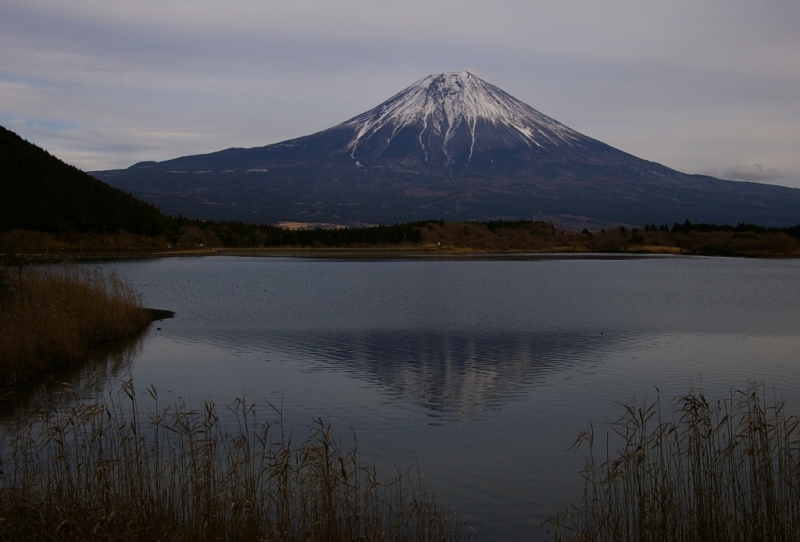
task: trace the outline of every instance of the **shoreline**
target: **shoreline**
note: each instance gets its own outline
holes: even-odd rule
[[[174,317],[176,313],[173,311],[162,309],[146,308],[142,308],[147,314],[149,318],[149,321],[147,325],[139,330],[138,332],[140,332],[148,326],[154,322],[160,321],[165,319],[169,319]]]
[[[734,226],[706,224],[676,223],[673,227],[649,225],[628,229],[622,226],[597,232],[560,230],[548,222],[521,220],[517,221],[467,222],[424,221],[392,226],[346,230],[283,230],[270,226],[239,225],[235,228],[213,223],[199,223],[190,227],[192,235],[151,237],[118,232],[114,234],[70,233],[57,236],[51,233],[16,230],[0,235],[0,261],[12,267],[21,267],[27,264],[58,261],[98,261],[171,257],[194,257],[216,255],[284,256],[334,258],[400,258],[482,256],[506,257],[517,254],[679,255],[767,258],[800,258],[800,226],[779,229],[745,224]]]
[[[791,259],[800,258],[800,253],[789,253],[762,251],[727,252],[710,250],[695,251],[667,245],[643,245],[604,251],[591,250],[587,247],[570,245],[542,248],[525,248],[491,249],[462,246],[425,244],[421,246],[404,245],[400,246],[322,247],[220,247],[179,250],[77,251],[43,251],[6,256],[5,266],[18,267],[31,264],[62,262],[83,262],[144,259],[175,257],[234,256],[269,257],[306,257],[340,259],[352,259],[365,258],[369,259],[476,258],[480,259],[525,257],[584,258],[687,257],[692,256],[779,259]]]
[[[410,248],[406,247],[392,248],[354,248],[350,247],[332,248],[297,247],[295,248],[280,248],[220,249],[217,254],[221,256],[246,257],[281,257],[304,258],[337,259],[467,259],[479,260],[498,259],[510,260],[517,259],[628,259],[632,258],[687,257],[692,255],[672,251],[654,252],[596,252],[573,250],[554,251],[550,250],[518,250],[492,251],[473,249]]]

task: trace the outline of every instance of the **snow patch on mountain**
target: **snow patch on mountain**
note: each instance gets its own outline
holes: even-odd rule
[[[470,133],[469,161],[472,157],[477,140],[481,137],[479,125],[488,124],[494,129],[501,129],[510,138],[531,147],[544,147],[563,144],[574,145],[584,136],[527,105],[498,88],[465,71],[427,76],[376,107],[339,125],[353,129],[355,134],[347,148],[354,159],[356,151],[361,143],[381,131],[389,133],[386,142],[387,147],[397,133],[408,127],[418,131],[418,142],[427,159],[429,152],[434,145],[449,158],[452,151],[451,144],[460,127],[465,126]]]

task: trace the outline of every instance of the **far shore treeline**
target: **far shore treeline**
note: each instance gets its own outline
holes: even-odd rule
[[[800,257],[800,225],[778,228],[747,224],[730,225],[696,224],[689,220],[671,224],[648,224],[633,228],[622,226],[594,231],[575,232],[558,229],[548,222],[529,220],[502,220],[479,222],[450,222],[431,220],[401,224],[344,228],[327,225],[289,228],[240,222],[218,222],[163,215],[156,207],[110,186],[63,162],[4,128],[0,128],[0,258],[16,264],[41,258],[66,257],[110,257],[219,249],[372,248],[400,248],[456,252],[613,252],[694,254],[769,257]]]
[[[617,227],[598,231],[572,232],[555,228],[551,223],[539,221],[446,222],[433,220],[386,226],[338,229],[287,229],[269,225],[259,225],[237,222],[210,222],[166,217],[159,235],[137,234],[125,231],[81,231],[55,232],[20,230],[0,231],[0,263],[18,265],[43,260],[134,257],[179,254],[204,254],[232,251],[236,254],[251,254],[260,251],[283,253],[324,249],[410,251],[424,253],[613,253],[764,257],[800,257],[800,226],[785,228],[767,228],[751,224],[727,225],[695,224],[687,221],[670,226],[650,224],[640,228]]]

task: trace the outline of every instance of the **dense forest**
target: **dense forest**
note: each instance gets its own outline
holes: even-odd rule
[[[156,208],[102,182],[82,171],[61,161],[44,150],[24,140],[16,134],[0,126],[0,224],[0,231],[19,229],[60,233],[72,230],[80,232],[96,232],[126,230],[135,233],[154,235],[161,233],[166,219]]]

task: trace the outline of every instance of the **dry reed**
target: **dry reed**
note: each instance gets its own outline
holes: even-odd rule
[[[149,315],[130,285],[113,274],[106,275],[99,271],[92,272],[64,265],[44,267],[28,267],[17,269],[0,267],[0,383],[7,383],[24,378],[51,365],[84,359],[90,346],[96,343],[131,335],[146,326],[149,321]]]
[[[800,541],[800,419],[796,416],[785,416],[783,402],[776,401],[769,407],[756,386],[746,390],[733,392],[725,401],[709,401],[702,392],[694,391],[676,400],[671,420],[663,420],[659,400],[644,406],[626,404],[624,416],[612,425],[606,444],[606,460],[597,462],[593,430],[583,433],[575,443],[589,443],[589,454],[583,476],[586,481],[582,504],[563,511],[544,522],[545,531],[554,541],[704,541]],[[613,442],[621,443],[614,457],[609,454]]]
[[[313,424],[306,439],[297,442],[277,421],[259,421],[255,406],[240,398],[221,415],[210,400],[195,410],[177,398],[165,405],[152,387],[147,393],[150,409],[142,414],[131,383],[125,382],[118,393],[106,399],[78,399],[68,407],[44,404],[35,413],[6,426],[0,465],[0,540],[193,540],[351,541],[456,540],[466,539],[464,523],[440,510],[415,471],[399,472],[393,480],[381,483],[374,468],[361,464],[355,449],[346,450],[321,420]]]

